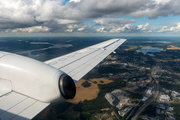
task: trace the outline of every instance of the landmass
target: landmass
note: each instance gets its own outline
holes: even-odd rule
[[[177,112],[180,102],[178,99],[180,89],[177,88],[180,87],[180,76],[177,72],[180,68],[177,66],[179,65],[178,60],[180,58],[179,49],[175,45],[171,46],[173,42],[165,42],[165,41],[157,43],[158,42],[145,42],[143,43],[139,41],[139,46],[137,41],[133,41],[138,45],[134,46],[129,45],[131,41],[117,49],[116,54],[110,55],[93,70],[95,72],[88,73],[91,78],[85,77],[88,82],[93,82],[89,80],[93,77],[91,75],[95,74],[95,78],[99,80],[103,78],[113,81],[112,83],[102,84],[98,84],[99,92],[97,97],[91,100],[85,100],[80,102],[74,106],[73,110],[80,114],[79,115],[70,119],[108,119],[112,120],[116,119],[120,120],[151,119],[178,119]],[[163,49],[163,51],[146,51],[146,54],[140,53],[136,51],[142,48],[147,48],[156,48]],[[152,44],[151,46],[148,44]]]
[[[104,60],[78,82],[76,83],[77,89],[77,96],[72,100],[49,107],[44,114],[34,118],[35,120],[40,119],[45,119],[45,116],[50,119],[69,120],[82,120],[86,119],[93,120],[105,119],[112,120],[135,120],[166,119],[176,120],[180,119],[179,115],[180,105],[180,38],[134,38],[128,37],[128,40],[113,53]],[[35,58],[35,59],[43,61],[77,50],[102,41],[107,40],[107,38],[55,38],[53,39],[47,38],[43,40],[39,38],[26,38],[18,40],[9,38],[2,38],[0,46],[0,51],[7,51],[21,54],[24,51],[31,51]],[[54,44],[69,45],[73,45],[69,47],[52,48]],[[144,53],[138,51],[145,48],[146,48]],[[10,47],[5,47],[11,43]],[[20,47],[24,44],[25,47]],[[153,48],[150,51],[149,48]],[[26,54],[27,57],[30,54]]]

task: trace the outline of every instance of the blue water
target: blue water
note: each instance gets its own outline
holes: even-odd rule
[[[147,54],[151,56],[152,57],[154,57],[154,54],[148,54],[148,52],[153,53],[164,51],[166,50],[164,50],[159,48],[149,47],[145,47],[147,48],[143,48],[139,50],[137,50],[138,54],[140,52],[144,54],[145,56]]]

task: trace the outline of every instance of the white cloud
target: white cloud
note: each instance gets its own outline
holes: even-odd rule
[[[78,28],[78,31],[83,31],[84,29],[84,27],[80,27],[82,28]]]
[[[72,29],[69,29],[65,30],[65,32],[72,32],[74,30]]]
[[[100,24],[104,25],[102,24],[107,25],[111,25],[118,24],[116,25],[120,24],[118,25],[122,24],[133,23],[135,23],[135,20],[126,19],[118,18],[99,18],[101,19],[97,19],[92,22],[94,22],[98,24]]]
[[[139,29],[143,31],[149,30],[151,26],[151,24],[147,23],[144,25],[137,25],[138,28],[136,29]]]
[[[75,20],[63,19],[55,19],[55,22],[56,20],[58,24],[65,24],[75,23],[79,22]]]
[[[79,2],[82,0],[71,0],[68,2],[76,2],[74,3]]]
[[[64,31],[67,32],[73,32],[75,28],[76,30],[78,27],[78,25],[76,24],[73,25],[67,25],[67,28],[69,28]]]
[[[171,1],[172,0],[154,0],[153,1],[157,3],[155,4],[162,4],[163,5]]]
[[[34,27],[22,28],[18,28],[11,31],[11,32],[15,33],[19,32],[30,33],[37,33],[41,32],[41,33],[45,32],[49,32],[50,29],[48,27],[38,26],[32,26]],[[8,32],[7,30],[6,32]]]
[[[110,28],[106,26],[101,27],[96,29],[97,32],[104,32],[117,33],[124,32],[128,33],[129,32],[133,32],[135,30],[135,26],[131,24],[125,24],[122,26],[113,26]]]
[[[102,28],[97,28],[96,31],[99,32],[106,32],[104,29],[104,27],[100,27]]]
[[[115,28],[114,26],[110,31],[111,32],[118,32],[116,33],[123,32],[133,32],[134,28],[134,25],[130,24],[125,24],[124,26]]]
[[[160,16],[168,16],[169,14],[176,15],[180,15],[180,10],[179,8],[180,4],[180,0],[120,0],[122,1],[116,0],[71,0],[64,5],[61,3],[65,0],[0,0],[0,31],[27,32],[31,33],[32,32],[62,32],[60,33],[67,32],[88,32],[86,33],[93,32],[116,32],[114,33],[123,32],[132,32],[130,33],[137,32],[179,32],[180,27],[179,23],[175,26],[166,26],[155,28],[151,27],[151,23],[147,23],[144,25],[133,25],[136,21],[132,19],[123,19],[119,17],[126,16],[131,16],[140,18],[143,17],[147,17],[155,19]],[[90,19],[94,19],[95,24],[88,26],[83,22]]]
[[[179,33],[180,31],[180,22],[176,23],[176,26],[174,27],[167,26],[163,26],[156,32],[168,32]]]
[[[4,18],[4,21],[6,18],[6,20],[18,23],[27,24],[32,24],[34,21],[34,19],[32,15],[28,13],[30,13],[33,12],[29,6],[23,1],[19,0],[12,0],[8,1],[8,0],[6,1],[0,1],[0,14],[2,22]]]

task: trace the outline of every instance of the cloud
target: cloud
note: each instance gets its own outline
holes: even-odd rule
[[[82,0],[71,0],[68,2],[80,2]]]
[[[99,18],[101,19],[97,19],[92,22],[95,22],[96,24],[103,25],[118,25],[131,23],[135,23],[137,21],[128,19],[116,18]]]
[[[73,32],[75,28],[76,30],[78,27],[78,25],[76,24],[73,25],[67,25],[67,28],[69,28],[64,31],[67,32]]]
[[[98,28],[96,28],[96,32],[103,33],[179,33],[180,31],[180,22],[176,23],[176,26],[170,27],[172,26],[164,26],[156,27],[152,27],[152,24],[148,23],[140,25],[135,25],[128,23],[130,24],[125,24],[117,26],[114,26],[116,25],[110,27],[108,26],[102,26]]]
[[[149,29],[151,28],[151,24],[147,23],[144,25],[140,25],[136,26],[139,28],[136,28],[144,31],[150,30]]]
[[[163,26],[156,32],[171,32],[176,33],[180,32],[180,22],[176,23],[176,26],[174,27],[167,26]]]
[[[104,26],[96,29],[97,32],[103,32],[118,33],[135,33],[133,32],[137,31],[137,27],[135,25],[129,24],[123,24],[125,25],[115,26],[110,26],[112,27]]]
[[[55,21],[59,24],[67,24],[74,23],[78,23],[78,21],[74,20],[62,19],[55,19]]]
[[[132,30],[134,30],[136,26],[135,26],[130,23],[135,23],[136,21],[132,19],[128,19],[116,18],[98,18],[100,19],[95,19],[93,22],[97,23],[93,26],[95,26],[94,29],[96,29],[96,32],[108,32],[112,33],[127,32],[132,32]]]
[[[162,4],[163,5],[171,1],[172,0],[154,0],[153,1],[157,3],[155,4]]]
[[[21,32],[28,33],[36,33],[43,32],[41,33],[48,32],[49,32],[50,29],[48,27],[38,26],[34,26],[32,27],[22,28],[18,28],[10,31],[12,32],[15,33]],[[10,30],[5,31],[8,32],[9,32]]]
[[[77,29],[79,30],[77,31],[82,31],[86,28],[82,27]]]
[[[58,32],[62,33],[67,32],[87,32],[85,33],[92,32],[90,33],[99,32],[117,32],[115,33],[122,32],[144,32],[163,31],[161,32],[170,31],[174,31],[179,32],[179,26],[175,25],[170,27],[163,26],[159,28],[153,28],[149,22],[144,25],[133,25],[136,21],[132,19],[123,19],[119,17],[126,16],[132,16],[137,18],[146,17],[151,19],[155,19],[160,16],[167,16],[171,14],[174,15],[180,15],[180,10],[179,8],[180,4],[180,0],[120,0],[122,1],[116,0],[71,0],[64,5],[63,4],[63,0],[2,0],[0,2],[0,31],[19,32],[26,32],[30,33],[35,31],[38,32],[54,32],[58,33]],[[90,19],[95,19],[92,21],[96,24],[87,25],[83,22]]]
[[[110,32],[116,32],[118,33],[123,32],[127,32],[125,33],[129,32],[133,32],[135,30],[135,26],[131,24],[125,24],[124,26],[116,28],[111,29]]]
[[[166,17],[171,14],[176,15],[180,15],[180,8],[179,10],[180,1],[178,0],[154,0],[146,4],[146,6],[142,7],[138,10],[131,13],[129,14],[135,17],[141,18],[142,17],[146,17],[154,19],[160,16],[164,16]]]

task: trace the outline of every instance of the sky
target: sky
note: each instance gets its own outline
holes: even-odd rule
[[[14,36],[21,37],[40,36],[180,36],[180,0],[0,0],[0,37],[9,37]]]

